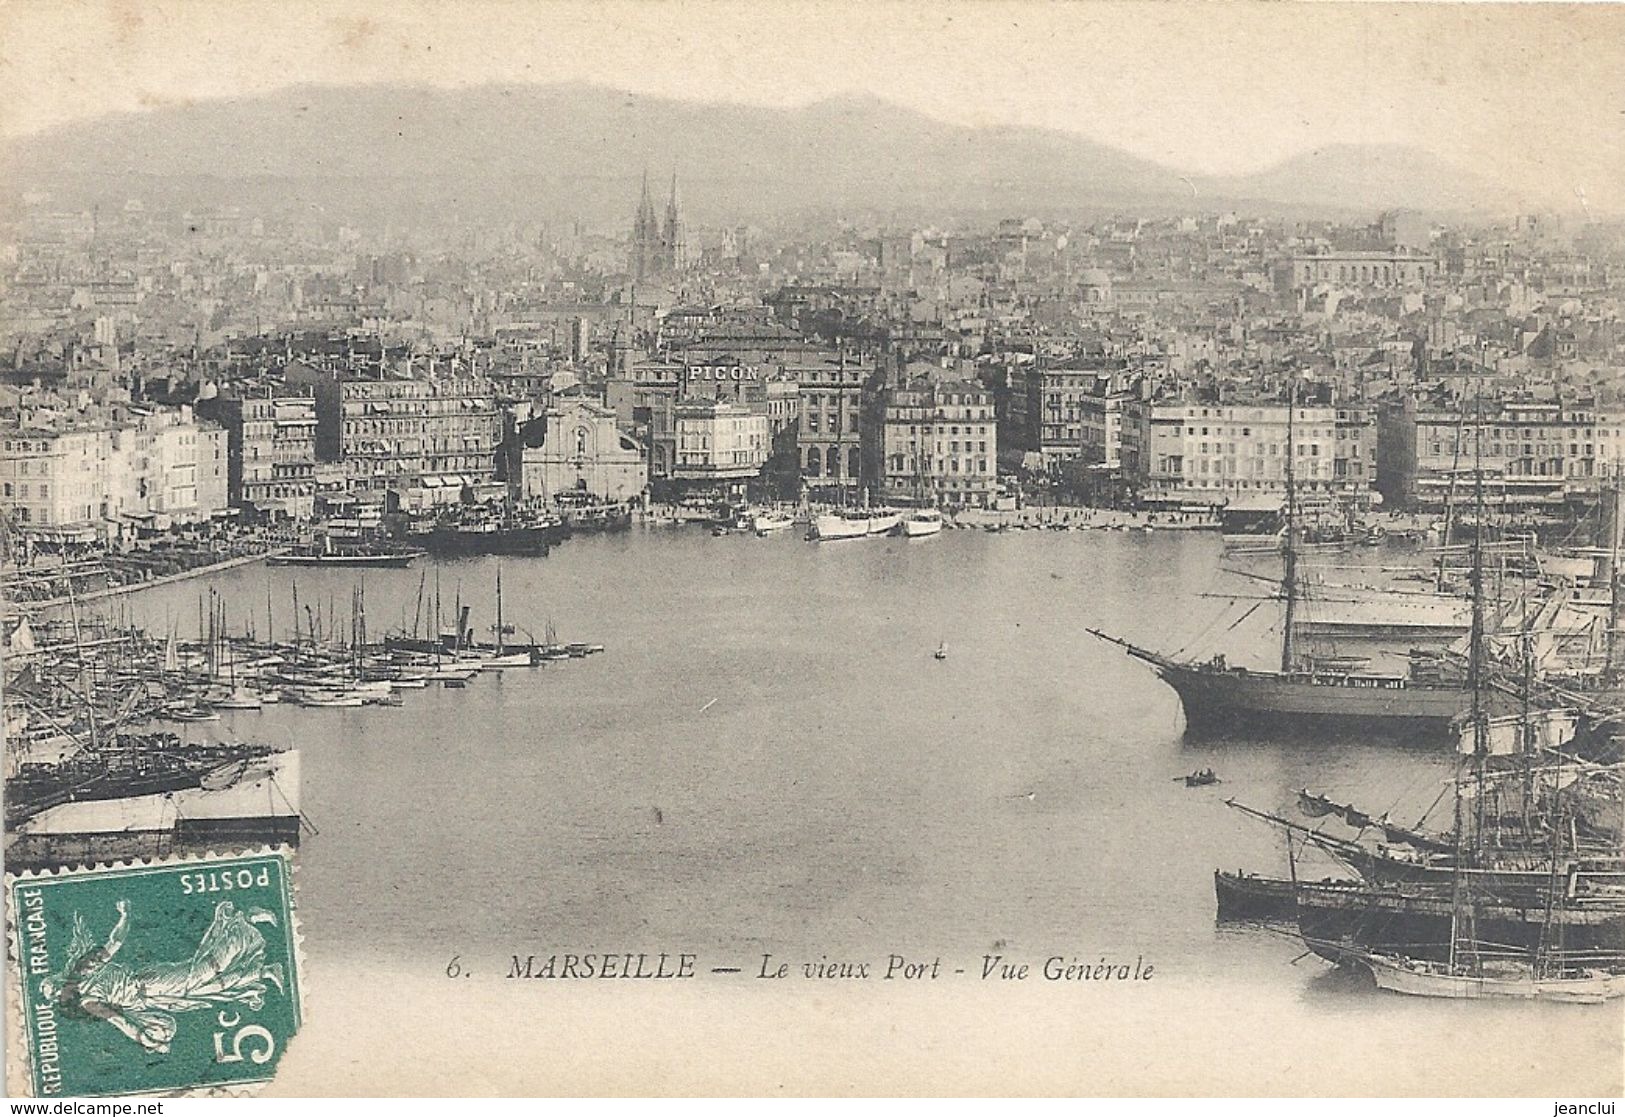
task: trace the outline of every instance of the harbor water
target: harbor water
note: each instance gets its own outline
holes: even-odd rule
[[[1621,1088],[1619,1008],[1411,1001],[1325,967],[1289,937],[1214,925],[1215,868],[1286,874],[1282,840],[1222,801],[1288,812],[1300,787],[1413,822],[1443,791],[1453,760],[1444,745],[1355,737],[1186,737],[1176,697],[1148,668],[1084,631],[1097,626],[1170,651],[1194,639],[1238,662],[1271,662],[1267,617],[1226,631],[1219,541],[1193,533],[953,531],[923,542],[880,539],[825,544],[667,527],[572,539],[545,558],[501,561],[504,619],[525,632],[606,645],[606,654],[478,677],[464,689],[407,690],[401,708],[241,711],[185,731],[299,747],[308,820],[297,877],[310,987],[308,1021],[281,1069],[278,1092],[799,1091],[1039,1092],[1615,1095]],[[190,637],[205,586],[228,595],[230,625],[265,632],[267,601],[280,639],[291,634],[291,587],[348,633],[354,572],[253,567],[137,594],[116,606],[133,622]],[[366,624],[374,636],[430,613],[436,580],[447,621],[459,595],[483,638],[492,619],[496,559],[365,573]],[[691,983],[508,980],[513,955],[691,952],[702,974]],[[1051,958],[1154,968],[1150,981],[1048,981],[1037,971]],[[868,961],[870,980],[805,980],[802,963]],[[936,981],[881,981],[892,954],[943,967]],[[982,978],[987,956],[1033,967],[1026,979]],[[1223,782],[1189,789],[1178,776],[1211,766]],[[791,980],[761,979],[764,955],[797,971]],[[347,1051],[391,1051],[389,1067],[359,1063]]]

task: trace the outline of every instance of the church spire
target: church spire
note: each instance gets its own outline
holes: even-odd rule
[[[659,270],[662,253],[662,233],[650,192],[648,171],[646,166],[642,178],[641,195],[633,226],[631,253],[631,271],[634,279],[643,279]]]
[[[679,197],[677,173],[674,168],[672,175],[670,193],[666,210],[662,241],[664,259],[663,263],[668,270],[680,270],[685,262],[685,247]]]

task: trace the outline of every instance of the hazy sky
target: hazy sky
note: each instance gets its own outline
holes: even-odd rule
[[[0,9],[0,127],[12,135],[107,111],[269,90],[290,84],[406,81],[451,86],[491,82],[586,81],[642,93],[789,106],[851,91],[874,94],[955,123],[1023,123],[1073,131],[1178,168],[1205,173],[1245,172],[1330,143],[1400,143],[1421,146],[1517,188],[1570,197],[1579,188],[1597,205],[1625,210],[1625,8],[1618,5],[1221,3],[711,3],[396,2],[180,0],[12,0]]]

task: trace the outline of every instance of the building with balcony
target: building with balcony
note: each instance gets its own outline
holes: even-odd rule
[[[678,404],[673,411],[673,448],[671,479],[688,482],[743,482],[760,476],[770,454],[772,442],[767,416],[740,405],[710,400],[689,400]]]
[[[882,500],[898,503],[986,507],[997,492],[997,429],[993,393],[979,382],[943,382],[921,379],[879,393],[875,424],[879,441],[877,492]]]
[[[1299,404],[1290,415],[1285,403],[1159,401],[1136,399],[1124,403],[1122,460],[1126,477],[1145,501],[1223,504],[1234,499],[1286,494],[1289,474],[1300,499],[1331,498],[1344,505],[1366,506],[1371,500],[1369,419],[1358,409]]]
[[[381,500],[392,492],[403,505],[419,506],[456,501],[465,490],[491,487],[503,428],[491,384],[484,376],[361,376],[290,365],[286,382],[309,390],[315,401],[317,461],[342,464],[348,490],[369,499]]]

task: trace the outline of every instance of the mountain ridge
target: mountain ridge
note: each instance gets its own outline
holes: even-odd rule
[[[542,179],[560,184],[545,204],[569,204],[568,182],[634,181],[645,167],[659,179],[672,167],[683,177],[687,204],[724,213],[738,206],[766,214],[812,208],[1049,210],[1104,205],[1213,205],[1231,200],[1334,210],[1376,210],[1401,206],[1429,211],[1487,211],[1499,201],[1482,179],[1420,149],[1387,145],[1329,145],[1248,175],[1216,176],[1185,173],[1071,132],[1021,125],[970,126],[950,124],[867,93],[838,95],[788,109],[648,96],[580,82],[545,85],[494,84],[448,89],[420,85],[292,86],[258,96],[182,103],[105,116],[3,141],[14,184],[39,189],[76,178],[118,176],[159,180],[280,178],[289,180],[465,182],[468,196],[498,195],[500,182]],[[719,187],[713,206],[691,187],[699,182]],[[609,199],[586,198],[581,212],[602,208]]]

